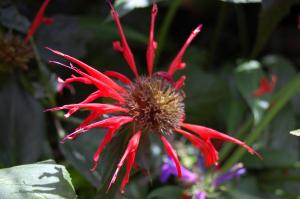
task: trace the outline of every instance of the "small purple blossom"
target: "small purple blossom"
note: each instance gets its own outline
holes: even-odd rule
[[[246,170],[244,166],[240,163],[235,165],[227,172],[226,172],[218,177],[213,181],[213,186],[216,187],[220,186],[222,184],[227,181],[229,181],[240,176],[245,174],[246,172]]]
[[[197,199],[206,199],[206,192],[202,191],[198,191],[200,192],[197,192],[195,196],[196,198]]]
[[[173,161],[172,162],[170,158],[167,158],[162,167],[161,175],[160,177],[160,181],[164,183],[168,180],[171,175],[175,176],[179,176],[177,174],[177,170],[175,165]],[[186,168],[182,166],[181,167],[182,175],[180,179],[184,182],[187,183],[195,183],[197,180],[197,175],[191,171]]]

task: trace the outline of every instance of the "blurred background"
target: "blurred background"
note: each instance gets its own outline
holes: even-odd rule
[[[51,189],[33,189],[22,198],[38,198],[36,194],[48,194],[46,198],[74,198],[74,190],[79,198],[127,198],[131,199],[150,198],[200,198],[200,193],[204,192],[207,198],[241,198],[300,199],[300,158],[299,131],[292,131],[300,128],[300,96],[298,92],[300,88],[300,3],[296,0],[158,0],[158,13],[154,36],[158,42],[157,58],[154,70],[165,70],[172,59],[177,53],[193,29],[199,24],[203,24],[202,30],[189,47],[184,57],[187,67],[176,75],[187,75],[185,86],[187,121],[203,125],[225,132],[248,143],[263,156],[263,161],[249,154],[245,150],[228,143],[217,141],[213,143],[220,152],[220,165],[214,168],[203,168],[201,155],[184,139],[170,135],[170,139],[177,150],[184,167],[197,176],[197,180],[189,181],[179,180],[174,173],[167,180],[162,180],[163,166],[170,165],[159,141],[149,140],[150,144],[144,144],[137,160],[147,172],[134,172],[123,196],[119,194],[117,184],[107,195],[105,186],[110,178],[122,151],[122,138],[115,139],[105,151],[96,172],[90,172],[93,155],[104,134],[101,130],[94,130],[74,140],[61,144],[60,139],[73,131],[87,113],[81,112],[65,120],[63,112],[48,113],[43,110],[56,106],[79,102],[85,98],[92,90],[84,85],[74,84],[74,87],[61,88],[57,81],[57,77],[68,78],[72,72],[62,67],[48,64],[48,60],[61,60],[43,47],[47,46],[78,58],[101,71],[114,70],[133,78],[133,76],[120,54],[113,50],[112,41],[119,39],[119,35],[111,17],[109,5],[104,0],[51,0],[44,15],[54,20],[53,24],[40,26],[27,46],[22,42],[28,29],[43,1],[27,0],[0,0],[0,169],[0,186],[2,169],[12,167],[17,177],[26,171],[16,171],[13,166],[29,164],[51,159],[56,161],[51,163],[65,166],[61,171],[70,174],[72,181],[49,183]],[[145,56],[150,24],[152,0],[117,0],[114,4],[120,15],[125,34],[135,56],[139,71],[147,73]],[[236,173],[236,167],[232,168],[236,163],[242,163],[243,173]],[[215,180],[226,174],[227,178],[217,185]],[[39,173],[39,169],[26,172]],[[8,190],[0,189],[2,193]]]

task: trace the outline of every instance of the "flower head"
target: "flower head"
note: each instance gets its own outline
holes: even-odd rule
[[[155,56],[155,50],[157,45],[154,39],[154,32],[155,20],[157,13],[157,6],[154,2],[152,9],[150,33],[146,56],[148,72],[148,75],[139,75],[134,57],[128,44],[125,36],[117,13],[111,4],[111,13],[116,24],[121,37],[120,41],[114,41],[113,44],[114,49],[122,54],[129,67],[135,76],[135,80],[131,80],[122,74],[114,71],[101,72],[93,68],[79,60],[71,56],[55,50],[48,48],[52,52],[66,59],[72,63],[67,65],[54,61],[49,62],[61,65],[72,70],[77,76],[74,75],[67,79],[68,83],[77,82],[94,86],[96,90],[80,103],[67,105],[50,109],[52,111],[67,109],[68,111],[65,116],[68,117],[80,109],[85,109],[90,111],[90,113],[74,132],[66,136],[64,140],[71,140],[93,128],[106,128],[107,132],[94,155],[94,165],[92,171],[96,168],[101,154],[106,145],[110,142],[120,128],[129,123],[133,123],[132,127],[133,134],[112,178],[109,187],[114,183],[120,169],[126,161],[126,173],[121,185],[121,192],[123,192],[126,184],[128,183],[131,169],[135,162],[135,156],[141,138],[141,134],[149,133],[159,136],[168,155],[173,161],[172,168],[176,168],[177,175],[180,177],[185,173],[181,166],[176,152],[167,139],[169,133],[179,133],[186,137],[205,157],[205,165],[210,166],[216,164],[218,160],[218,153],[211,141],[213,139],[219,139],[229,141],[240,145],[244,147],[251,153],[257,153],[244,143],[236,139],[212,129],[202,126],[191,124],[185,122],[184,101],[184,92],[181,90],[186,76],[183,76],[177,80],[174,80],[173,75],[176,71],[184,68],[186,64],[182,61],[185,50],[192,41],[201,31],[202,25],[197,26],[192,32],[183,46],[170,65],[168,71],[164,72],[160,71],[153,74],[153,67]],[[104,103],[96,103],[95,100],[103,97],[115,100],[112,104]],[[105,114],[109,114],[109,117],[101,118]]]

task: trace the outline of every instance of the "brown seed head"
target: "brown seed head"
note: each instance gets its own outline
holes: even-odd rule
[[[129,110],[129,114],[135,119],[137,127],[142,129],[151,131],[155,132],[159,132],[168,134],[173,132],[174,128],[179,127],[181,121],[184,116],[184,102],[183,104],[184,97],[183,93],[177,90],[167,81],[158,77],[139,77],[133,84],[129,86],[128,93],[125,97],[126,103],[125,107]]]
[[[32,48],[28,45],[23,42],[18,36],[15,36],[11,34],[2,37],[0,37],[0,71],[11,72],[15,69],[18,69],[25,70],[29,67],[27,65],[30,60],[34,56]]]

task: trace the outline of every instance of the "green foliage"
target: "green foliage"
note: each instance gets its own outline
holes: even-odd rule
[[[56,164],[53,160],[48,160],[46,161],[40,162],[32,164],[17,166],[5,169],[0,169],[0,198],[21,199],[31,199],[29,198],[41,199],[45,198],[50,199],[73,199],[77,198],[74,188],[71,181],[71,178],[64,166]]]
[[[35,99],[22,88],[14,77],[10,77],[0,88],[0,126],[1,130],[0,137],[0,162],[6,166],[34,162],[38,160],[43,150],[43,145],[45,137],[44,115],[43,110],[39,102]]]
[[[147,199],[166,199],[170,198],[175,199],[181,199],[183,195],[182,189],[176,186],[164,186],[159,188],[158,188],[149,193],[149,196],[148,194]]]

